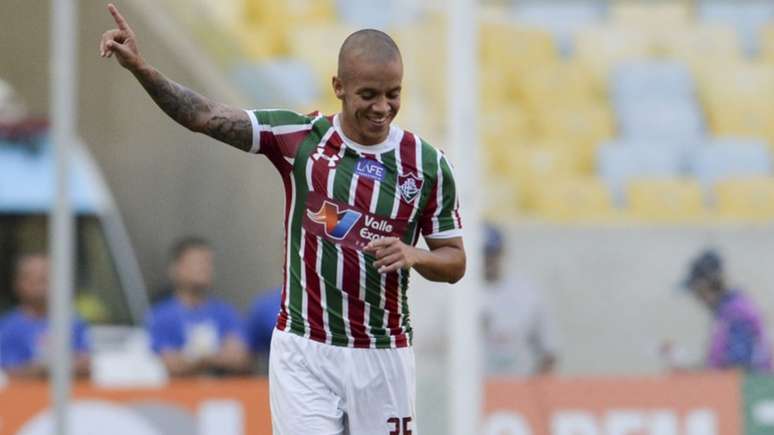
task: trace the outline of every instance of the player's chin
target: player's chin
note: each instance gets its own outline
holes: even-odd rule
[[[364,125],[364,129],[368,134],[370,136],[376,138],[381,137],[389,131],[390,125],[392,121],[392,118],[386,118],[378,122],[373,121],[369,119],[365,119]]]

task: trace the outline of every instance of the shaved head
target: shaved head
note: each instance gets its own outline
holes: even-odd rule
[[[338,60],[338,76],[341,78],[348,78],[353,73],[357,63],[362,62],[385,64],[396,60],[402,63],[400,50],[394,40],[388,35],[381,31],[373,29],[363,29],[353,33],[345,39],[340,49]]]
[[[385,141],[389,135],[391,123],[399,111],[402,86],[403,66],[400,52],[394,40],[384,32],[372,29],[364,29],[351,34],[343,43],[340,50],[337,76],[332,77],[332,87],[337,98],[342,101],[341,126],[344,133],[350,140],[363,145],[374,145]]]

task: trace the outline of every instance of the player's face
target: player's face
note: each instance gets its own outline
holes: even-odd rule
[[[214,271],[212,250],[204,248],[191,248],[186,251],[177,261],[174,265],[172,273],[175,284],[179,289],[185,289],[199,291],[208,289],[212,286]]]
[[[16,286],[19,297],[24,304],[44,305],[47,299],[47,295],[49,283],[49,264],[47,259],[43,257],[32,257],[25,260],[20,264],[16,280]]]
[[[401,100],[401,87],[403,71],[402,63],[399,58],[388,62],[371,62],[359,59],[354,59],[346,77],[334,77],[333,82],[334,90],[338,98],[342,100],[342,123],[346,134],[359,143],[366,145],[376,144],[384,141],[388,137],[390,125],[398,113]]]

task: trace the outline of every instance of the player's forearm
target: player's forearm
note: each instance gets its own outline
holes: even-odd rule
[[[441,282],[456,283],[464,276],[466,264],[466,259],[464,250],[456,247],[448,246],[444,246],[431,251],[417,248],[417,259],[414,264],[413,268],[425,278],[431,281]]]
[[[252,144],[252,128],[248,117],[243,111],[234,109],[213,101],[169,79],[150,65],[145,64],[132,70],[133,74],[158,106],[169,116],[178,123],[192,131],[202,133],[243,150],[248,150]]]

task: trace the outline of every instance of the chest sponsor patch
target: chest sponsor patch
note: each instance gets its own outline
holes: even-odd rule
[[[326,197],[314,191],[308,193],[306,205],[307,209],[303,221],[303,227],[308,232],[338,244],[359,250],[363,249],[370,241],[385,237],[402,237],[408,225],[408,220],[392,219],[372,214]]]
[[[383,182],[385,177],[385,168],[382,163],[372,159],[365,158],[361,158],[357,160],[355,168],[355,173],[360,176]]]

